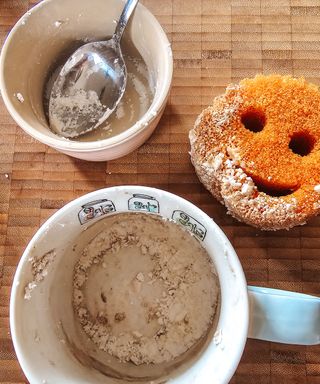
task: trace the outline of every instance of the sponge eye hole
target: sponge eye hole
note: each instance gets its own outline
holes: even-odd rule
[[[255,133],[262,131],[266,123],[266,118],[264,112],[258,109],[252,108],[251,108],[242,114],[241,118],[241,122],[247,130],[248,130]]]
[[[315,138],[310,134],[307,132],[301,132],[299,133],[295,133],[291,138],[289,143],[289,147],[293,153],[303,157],[309,155],[312,150],[313,150],[315,142]]]

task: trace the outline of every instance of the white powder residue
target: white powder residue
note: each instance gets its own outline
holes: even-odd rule
[[[102,127],[102,130],[105,131],[109,131],[111,135],[112,132],[111,125],[110,123],[106,123],[106,125]]]
[[[139,272],[136,277],[137,280],[141,282],[145,281],[144,280],[144,276],[142,272]]]
[[[239,91],[241,89],[241,85],[239,84],[238,84],[233,83],[229,84],[226,88],[227,93],[229,91]]]
[[[136,68],[138,73],[140,73],[143,77],[147,79],[149,77],[149,73],[147,68],[145,64],[138,60],[134,58],[132,60]]]
[[[13,95],[18,99],[18,100],[21,104],[22,103],[24,102],[24,98],[22,94],[19,92]]]
[[[115,111],[117,119],[120,119],[124,117],[125,115],[125,111],[124,106],[122,101],[121,100],[117,107],[116,111]]]
[[[34,335],[34,340],[37,344],[38,343],[41,341],[39,334],[38,335],[38,330],[35,330]]]
[[[319,184],[315,186],[314,189],[316,192],[320,193],[320,184]]]
[[[227,148],[227,152],[228,154],[231,158],[236,164],[239,164],[241,159],[240,158],[240,153],[238,148],[228,146]]]
[[[105,218],[104,230],[97,234],[83,250],[78,262],[75,267],[73,283],[73,308],[82,328],[89,338],[102,350],[124,362],[131,362],[137,365],[171,361],[191,348],[206,335],[212,323],[219,297],[218,280],[211,260],[198,241],[173,222],[141,213],[122,214]]]
[[[29,283],[28,283],[26,287],[25,288],[25,292],[24,299],[29,300],[31,299],[31,292],[36,288],[37,284],[33,281]]]
[[[203,164],[203,167],[210,172],[217,171],[219,170],[223,163],[224,154],[220,153],[218,155],[210,154],[207,157],[207,162],[206,160]]]
[[[99,121],[105,112],[105,108],[100,101],[97,92],[90,90],[88,92],[82,89],[74,89],[70,95],[65,96],[60,94],[50,98],[49,110],[50,122],[51,128],[63,136],[71,137],[75,137],[84,132],[84,131],[88,131],[88,121],[92,126],[92,130]]]
[[[222,330],[217,330],[214,334],[213,341],[215,345],[219,345],[222,341]]]
[[[316,202],[313,204],[313,208],[316,210],[320,209],[320,202]]]
[[[25,293],[24,297],[26,300],[30,300],[32,291],[42,282],[47,275],[49,267],[54,260],[56,255],[54,248],[41,256],[36,258],[30,258],[32,272],[33,280],[26,285],[25,289]]]
[[[254,188],[252,187],[254,186],[247,183],[242,184],[241,193],[247,196],[250,196],[252,193]]]
[[[197,139],[197,137],[192,129],[191,131],[190,129],[189,134],[189,139],[192,146],[194,144]]]
[[[213,165],[214,170],[218,170],[221,166],[223,161],[223,154],[217,154],[219,155],[215,156],[214,160]]]
[[[237,106],[233,106],[235,107],[230,107],[225,109],[222,114],[216,113],[215,112],[216,123],[218,127],[222,127],[228,123],[229,123],[230,119],[232,119],[235,114],[237,111]]]
[[[148,109],[148,103],[149,101],[147,96],[148,92],[145,85],[143,83],[139,78],[131,74],[128,74],[128,76],[132,82],[134,87],[137,92],[139,96],[140,106],[141,104],[141,109],[146,110]]]
[[[197,134],[196,136],[195,130],[200,124],[203,118],[205,110],[204,112],[200,113],[196,119],[194,126],[194,129],[191,130],[190,129],[189,135],[192,139],[192,140],[191,144],[193,145],[197,138]]]
[[[148,111],[154,97],[152,85],[153,78],[141,56],[134,46],[124,43],[123,52],[128,74],[127,85],[123,97],[114,112],[108,109],[104,114],[101,107],[104,99],[98,100],[97,94],[86,95],[84,90],[78,92],[74,97],[74,90],[62,91],[59,97],[54,96],[58,88],[63,89],[63,79],[60,83],[60,87],[54,86],[62,69],[61,66],[54,69],[49,75],[44,94],[44,106],[52,131],[57,134],[63,139],[69,139],[84,142],[89,142],[97,140],[103,140],[116,135],[131,127],[139,121],[144,115]],[[82,75],[81,81],[86,81],[86,78],[92,74],[92,69],[87,69]],[[67,20],[53,20],[51,24],[60,27],[60,23],[65,23]],[[114,57],[115,66],[119,66],[120,60]],[[89,37],[83,39],[84,43],[92,41]],[[66,97],[74,98],[72,105]],[[95,44],[99,49],[99,43]]]
[[[243,103],[243,99],[241,95],[240,94],[235,96],[234,95],[233,103],[229,105],[222,109],[217,109],[217,110],[211,107],[209,107],[211,117],[216,128],[220,128],[222,129],[232,121],[235,117],[235,116],[239,109],[241,104]],[[218,96],[216,99],[217,104],[218,103],[223,101],[223,100],[222,96]],[[204,115],[205,110],[202,114],[202,117],[198,124],[200,124],[201,121]],[[231,92],[233,91],[228,90]]]
[[[258,211],[259,218],[264,222],[268,222],[278,216],[279,221],[286,219],[292,220],[297,215],[296,210],[296,202],[293,198],[290,203],[281,198],[269,196],[262,192],[258,192],[256,187],[251,177],[247,176],[244,171],[236,166],[234,162],[229,160],[225,162],[223,172],[228,175],[230,183],[225,183],[222,181],[221,193],[225,204],[228,209],[228,213],[230,213],[239,220],[243,217],[248,217],[248,215],[253,215]],[[222,176],[223,180],[227,176]],[[256,195],[254,198],[254,192]]]
[[[30,11],[26,12],[26,13],[23,17],[22,21],[21,22],[22,25],[25,25],[28,19],[31,14],[31,12]]]

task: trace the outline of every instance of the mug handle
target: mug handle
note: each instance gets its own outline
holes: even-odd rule
[[[248,337],[262,340],[289,344],[308,345],[313,345],[320,344],[320,298],[313,296],[282,290],[252,286],[248,286],[248,291],[250,307],[250,317]]]

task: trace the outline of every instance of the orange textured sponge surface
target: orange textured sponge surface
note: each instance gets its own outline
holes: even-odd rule
[[[229,86],[225,94],[216,98],[212,106],[203,111],[190,134],[192,160],[200,179],[209,190],[228,207],[230,213],[239,219],[264,229],[275,229],[286,228],[303,223],[309,218],[317,214],[320,208],[320,93],[318,87],[308,83],[303,79],[296,79],[289,76],[272,75],[268,76],[258,75],[254,78],[242,80],[238,85]]]

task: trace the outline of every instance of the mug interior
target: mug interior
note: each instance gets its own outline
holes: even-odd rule
[[[2,50],[0,74],[3,97],[10,112],[20,126],[37,139],[49,145],[53,145],[62,148],[86,150],[91,148],[100,147],[121,141],[141,128],[137,124],[113,138],[85,143],[70,141],[56,135],[49,129],[43,106],[43,92],[46,80],[53,63],[73,44],[84,39],[95,40],[102,40],[113,34],[115,26],[114,20],[118,18],[123,8],[123,2],[115,0],[91,0],[89,6],[87,0],[45,0],[36,6],[22,17],[11,32]],[[167,91],[171,78],[168,67],[168,43],[161,26],[146,8],[138,4],[134,15],[126,29],[124,39],[130,40],[143,58],[153,79],[156,88],[153,102],[145,116],[149,114],[149,120],[154,119],[155,115],[148,112],[160,110],[159,101]],[[20,102],[16,95],[20,93],[25,101]],[[153,43],[158,40],[158,44]]]
[[[122,382],[149,382],[159,383],[169,379],[174,384],[206,383],[208,378],[214,378],[216,383],[227,383],[236,369],[246,341],[248,324],[248,305],[246,284],[240,264],[230,244],[223,233],[210,218],[192,204],[170,193],[150,188],[133,186],[108,188],[88,194],[68,204],[49,219],[40,229],[29,244],[18,266],[12,289],[10,320],[13,340],[19,361],[29,381],[33,383],[42,381],[65,383],[103,383],[112,384]],[[165,218],[172,219],[192,232],[203,244],[213,261],[219,277],[221,294],[220,314],[216,316],[216,322],[204,340],[182,358],[171,363],[157,366],[147,365],[137,367],[132,364],[122,363],[109,357],[106,365],[106,355],[96,351],[81,335],[75,324],[72,306],[72,280],[73,268],[79,256],[72,248],[80,234],[83,244],[94,235],[90,231],[91,225],[109,215],[133,210],[158,214]],[[25,288],[33,279],[29,258],[37,257],[54,250],[55,255],[48,274],[31,293],[31,300],[24,300]]]

